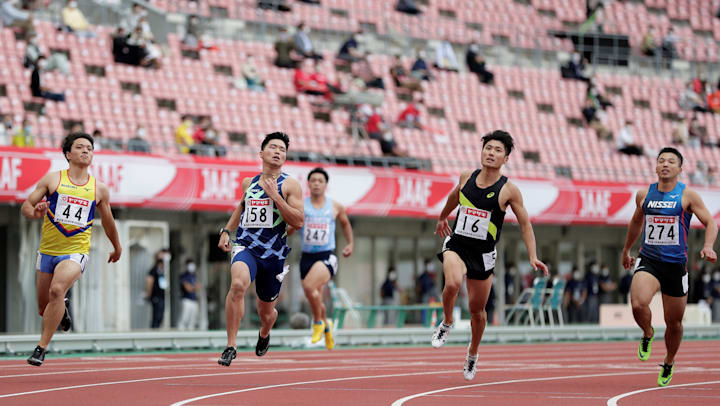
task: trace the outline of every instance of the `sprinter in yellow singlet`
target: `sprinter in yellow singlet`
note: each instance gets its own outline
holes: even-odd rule
[[[88,168],[92,162],[94,141],[90,135],[82,133],[72,133],[63,140],[62,150],[69,165],[69,169],[49,173],[42,178],[36,188],[22,205],[21,212],[28,219],[43,219],[41,242],[36,264],[38,305],[39,314],[43,317],[41,338],[33,353],[27,360],[30,365],[39,366],[43,363],[48,345],[55,331],[61,323],[64,330],[69,330],[71,324],[66,307],[69,303],[64,299],[67,292],[83,272],[88,260],[91,233],[96,207],[99,212],[104,230],[114,248],[107,262],[118,262],[122,251],[117,230],[110,207],[108,187],[89,174]]]

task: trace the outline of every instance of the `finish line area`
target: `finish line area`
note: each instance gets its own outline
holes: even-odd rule
[[[434,405],[451,401],[456,405],[505,405],[520,401],[525,405],[671,405],[706,405],[720,402],[720,339],[685,339],[677,356],[674,379],[669,387],[659,388],[655,382],[665,353],[660,329],[648,362],[637,361],[637,340],[582,342],[577,341],[501,344],[490,343],[481,345],[476,378],[469,382],[461,377],[466,347],[451,343],[440,349],[430,348],[428,329],[424,329],[427,343],[384,346],[354,345],[339,346],[334,350],[297,350],[273,346],[265,357],[257,358],[250,347],[239,348],[237,357],[227,369],[216,364],[220,350],[152,352],[50,354],[40,368],[27,365],[20,353],[0,360],[0,404],[11,405],[51,403],[57,405],[102,404],[106,406],[134,404],[171,405],[311,405],[329,401],[341,405]],[[457,333],[456,344],[464,337]]]

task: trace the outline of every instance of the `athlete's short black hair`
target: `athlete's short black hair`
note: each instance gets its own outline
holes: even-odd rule
[[[670,153],[675,154],[678,158],[680,162],[680,166],[682,166],[684,159],[682,155],[676,148],[670,147],[663,147],[659,152],[657,158],[659,158],[661,154],[666,153]]]
[[[308,182],[309,181],[311,176],[314,174],[318,173],[323,175],[325,177],[326,183],[329,181],[329,176],[327,172],[321,167],[317,167],[312,170],[309,173],[307,177]]]
[[[287,150],[289,147],[289,136],[286,134],[282,132],[274,132],[266,135],[264,139],[261,144],[261,150],[264,150],[265,146],[267,145],[270,140],[277,139],[283,141]]]
[[[508,132],[501,130],[496,130],[490,133],[489,133],[482,137],[483,147],[491,140],[496,140],[501,142],[505,146],[506,155],[509,155],[511,153],[514,146],[514,141],[512,137]]]
[[[88,140],[94,148],[94,140],[92,136],[86,133],[77,132],[79,133],[72,133],[65,137],[62,144],[62,150],[64,155],[69,152],[70,152],[73,144],[77,139],[83,138]]]

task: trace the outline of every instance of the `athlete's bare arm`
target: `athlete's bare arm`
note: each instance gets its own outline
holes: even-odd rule
[[[459,183],[449,194],[445,205],[439,216],[436,228],[435,234],[445,237],[451,235],[452,231],[449,226],[447,218],[455,209],[458,205],[460,192],[471,175],[473,171],[465,171],[460,176]]]
[[[241,215],[244,209],[244,198],[245,192],[249,186],[252,180],[252,177],[245,177],[242,182],[242,194],[243,198],[236,207],[227,223],[224,228],[233,232],[239,226]],[[230,252],[230,234],[222,232],[220,235],[218,246],[221,249],[226,252]]]
[[[705,240],[703,248],[700,253],[700,256],[708,262],[715,263],[717,259],[717,255],[713,248],[718,232],[718,227],[711,214],[706,207],[700,195],[694,190],[690,189],[686,189],[683,198],[687,198],[688,202],[687,210],[696,215],[699,220],[705,227]]]
[[[114,251],[109,255],[108,263],[117,262],[121,256],[122,250],[117,229],[111,210],[109,201],[110,197],[110,193],[108,187],[103,183],[97,181],[97,194],[96,198],[97,204],[97,208],[100,214],[103,228],[106,235],[112,244]]]
[[[60,172],[56,171],[45,175],[38,183],[35,189],[28,197],[21,207],[21,212],[27,219],[38,219],[43,217],[47,211],[49,206],[48,202],[42,200],[45,196],[55,191],[60,178]]]
[[[640,236],[643,222],[643,216],[642,205],[648,192],[648,189],[641,189],[636,194],[636,209],[632,217],[628,226],[628,230],[625,243],[622,254],[622,264],[625,269],[630,269],[633,265],[635,261],[635,258],[630,256],[630,251],[638,238]]]
[[[337,221],[340,225],[343,231],[343,234],[347,242],[347,244],[343,250],[342,253],[344,257],[348,257],[353,254],[354,246],[354,242],[352,226],[343,205],[333,200],[334,209],[336,213],[336,217]]]
[[[302,197],[302,190],[299,182],[292,178],[287,178],[282,186],[282,192],[285,198],[279,193],[276,179],[267,178],[258,182],[267,195],[272,199],[286,223],[291,226],[297,229],[301,228],[304,223],[304,203]]]
[[[522,237],[529,255],[529,261],[534,270],[541,269],[546,277],[548,274],[548,269],[546,265],[537,258],[536,243],[533,229],[527,212],[524,206],[522,195],[517,186],[508,181],[503,187],[500,194],[500,198],[501,208],[503,205],[503,190],[507,195],[505,202],[505,207],[510,206],[515,214],[521,229]]]

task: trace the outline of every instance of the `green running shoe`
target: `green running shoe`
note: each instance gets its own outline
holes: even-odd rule
[[[638,358],[642,361],[646,361],[650,358],[652,344],[654,337],[654,328],[653,331],[653,336],[649,337],[643,337],[639,346],[638,351]]]
[[[657,382],[660,387],[664,387],[668,385],[672,379],[673,373],[674,364],[670,365],[664,363],[659,365],[662,367]]]

